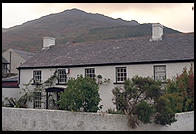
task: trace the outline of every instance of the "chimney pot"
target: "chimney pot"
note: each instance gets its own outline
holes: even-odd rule
[[[155,41],[162,40],[163,32],[163,26],[159,23],[156,23],[152,24],[152,39],[151,37],[150,41]]]
[[[43,46],[42,50],[50,47],[51,46],[55,45],[55,38],[51,37],[43,37]]]

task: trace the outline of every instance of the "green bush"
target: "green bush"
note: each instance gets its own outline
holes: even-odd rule
[[[188,72],[186,68],[184,68],[183,73],[176,77],[176,79],[170,80],[169,79],[168,83],[166,87],[166,90],[167,94],[173,94],[175,99],[180,100],[180,102],[178,102],[178,105],[180,105],[180,108],[182,103],[182,109],[177,108],[179,109],[176,110],[178,111],[174,110],[176,112],[180,112],[193,111],[194,109],[194,75],[192,69],[192,65],[190,69]],[[171,101],[173,100],[171,99],[170,99]],[[181,100],[182,98],[182,102]]]
[[[153,107],[152,109],[151,105],[144,101],[140,102],[140,103],[136,105],[136,109],[135,112],[137,115],[139,120],[143,122],[144,123],[150,123],[150,117],[152,116],[153,112]]]
[[[181,96],[175,93],[171,94],[166,94],[161,97],[163,97],[169,100],[169,106],[172,110],[173,112],[178,113],[182,112],[183,104],[183,99],[185,99]]]
[[[155,123],[163,125],[169,124],[170,126],[171,124],[172,123],[176,121],[175,116],[175,112],[173,112],[173,110],[171,108],[171,103],[169,99],[164,96],[161,96],[158,101],[156,105],[156,109],[157,113],[155,116]]]
[[[157,113],[157,115],[155,117],[155,122],[156,124],[167,125],[167,124],[172,125],[170,124],[178,120],[175,119],[175,113],[170,110],[167,111],[163,113]]]
[[[128,115],[130,120],[129,121],[131,127],[134,128],[135,128],[136,125],[137,127],[138,119],[144,122],[145,123],[149,122],[150,118],[154,112],[152,107],[150,107],[150,102],[152,106],[153,105],[152,102],[154,102],[160,97],[161,93],[161,83],[157,81],[154,81],[152,78],[148,77],[142,77],[136,76],[131,79],[126,80],[124,85],[124,89],[122,88],[117,87],[113,89],[114,101],[115,106],[116,104],[116,109]],[[134,123],[135,120],[135,125]]]
[[[98,85],[95,80],[89,77],[83,77],[82,75],[78,77],[76,78],[78,79],[73,79],[73,78],[68,81],[67,87],[64,92],[60,95],[60,99],[58,102],[60,110],[61,109],[63,109],[73,111],[93,112],[97,112],[100,108],[101,110],[101,106],[98,106],[99,103],[101,99],[100,98],[98,91]]]

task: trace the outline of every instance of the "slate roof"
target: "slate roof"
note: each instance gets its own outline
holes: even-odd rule
[[[15,49],[13,49],[13,51],[20,55],[23,59],[27,60],[34,56],[35,54],[31,52],[24,51]]]
[[[5,64],[9,64],[9,63],[3,56],[2,58],[2,63]]]
[[[140,63],[158,61],[166,61],[189,60],[194,60],[194,33],[187,34],[181,33],[179,34],[175,34],[165,35],[162,41],[149,41],[150,37],[141,37],[124,39],[112,40],[107,40],[92,42],[72,43],[61,45],[56,45],[47,50],[43,50],[37,54],[29,60],[24,63],[20,68],[37,67],[73,66],[81,66],[103,64]]]
[[[2,78],[2,81],[5,81],[3,82],[7,81],[11,82],[12,81],[18,81],[18,75],[14,76],[6,78]]]

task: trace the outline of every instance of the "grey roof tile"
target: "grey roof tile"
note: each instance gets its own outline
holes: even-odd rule
[[[2,58],[2,63],[6,64],[10,64],[9,63],[3,56]]]
[[[149,41],[150,37],[141,37],[124,39],[112,40],[105,40],[93,42],[72,43],[65,45],[56,45],[47,50],[43,50],[37,54],[29,60],[24,63],[21,67],[36,67],[59,66],[67,66],[99,64],[107,64],[112,63],[110,64],[121,63],[128,63],[158,61],[177,60],[181,60],[194,59],[194,33],[188,34],[184,34],[175,34],[165,35],[162,41]]]
[[[34,56],[35,54],[31,52],[24,51],[15,49],[12,50],[14,51],[22,57],[23,59],[27,60]]]

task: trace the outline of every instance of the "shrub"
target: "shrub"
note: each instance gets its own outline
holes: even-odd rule
[[[73,111],[93,112],[97,112],[97,110],[101,109],[101,106],[98,107],[98,105],[101,99],[100,98],[98,91],[98,85],[95,80],[89,77],[83,77],[82,75],[80,76],[76,78],[78,79],[73,79],[73,78],[68,81],[67,87],[65,91],[60,95],[60,99],[58,102],[60,109],[63,109]]]
[[[169,124],[170,126],[171,124],[172,123],[176,121],[175,116],[175,112],[173,112],[173,110],[171,108],[171,104],[169,99],[164,96],[161,96],[158,101],[156,105],[156,109],[157,113],[155,116],[155,123],[163,125]]]
[[[192,68],[192,65],[190,69],[188,72],[186,68],[183,69],[183,73],[176,77],[176,79],[170,80],[169,80],[167,85],[166,88],[167,94],[173,94],[174,96],[174,98],[180,98],[180,101],[183,97],[182,108],[180,111],[179,109],[176,111],[181,112],[192,111],[194,108],[194,76]],[[178,102],[180,103],[182,102]],[[177,97],[178,96],[180,97]]]
[[[143,122],[144,123],[150,123],[150,118],[153,113],[153,109],[147,102],[144,101],[140,102],[140,103],[136,105],[136,109],[135,112],[137,115],[139,120]]]
[[[116,106],[117,110],[121,111],[129,116],[129,124],[132,128],[136,127],[138,123],[138,119],[144,122],[144,123],[149,122],[151,116],[153,112],[152,108],[150,108],[149,104],[153,104],[153,102],[159,98],[161,94],[161,83],[157,81],[154,81],[152,78],[148,77],[142,77],[136,76],[131,79],[126,80],[124,85],[124,89],[122,88],[117,87],[113,89],[114,99],[114,103]],[[135,125],[134,123],[135,120]]]
[[[8,101],[8,104],[3,105],[6,107],[10,107],[23,108],[27,108],[27,104],[25,103],[27,103],[27,99],[26,98],[25,99],[26,95],[21,96],[18,100],[15,98],[10,97],[12,98],[10,98],[6,97],[5,100]]]
[[[168,105],[172,110],[173,112],[177,113],[182,112],[183,104],[183,99],[185,99],[181,96],[175,93],[171,94],[166,94],[161,97],[163,97],[169,100],[169,105]]]
[[[156,124],[167,125],[167,124],[172,125],[170,124],[176,121],[175,117],[175,113],[170,110],[169,110],[163,113],[157,113],[157,115],[155,117],[155,122]]]

